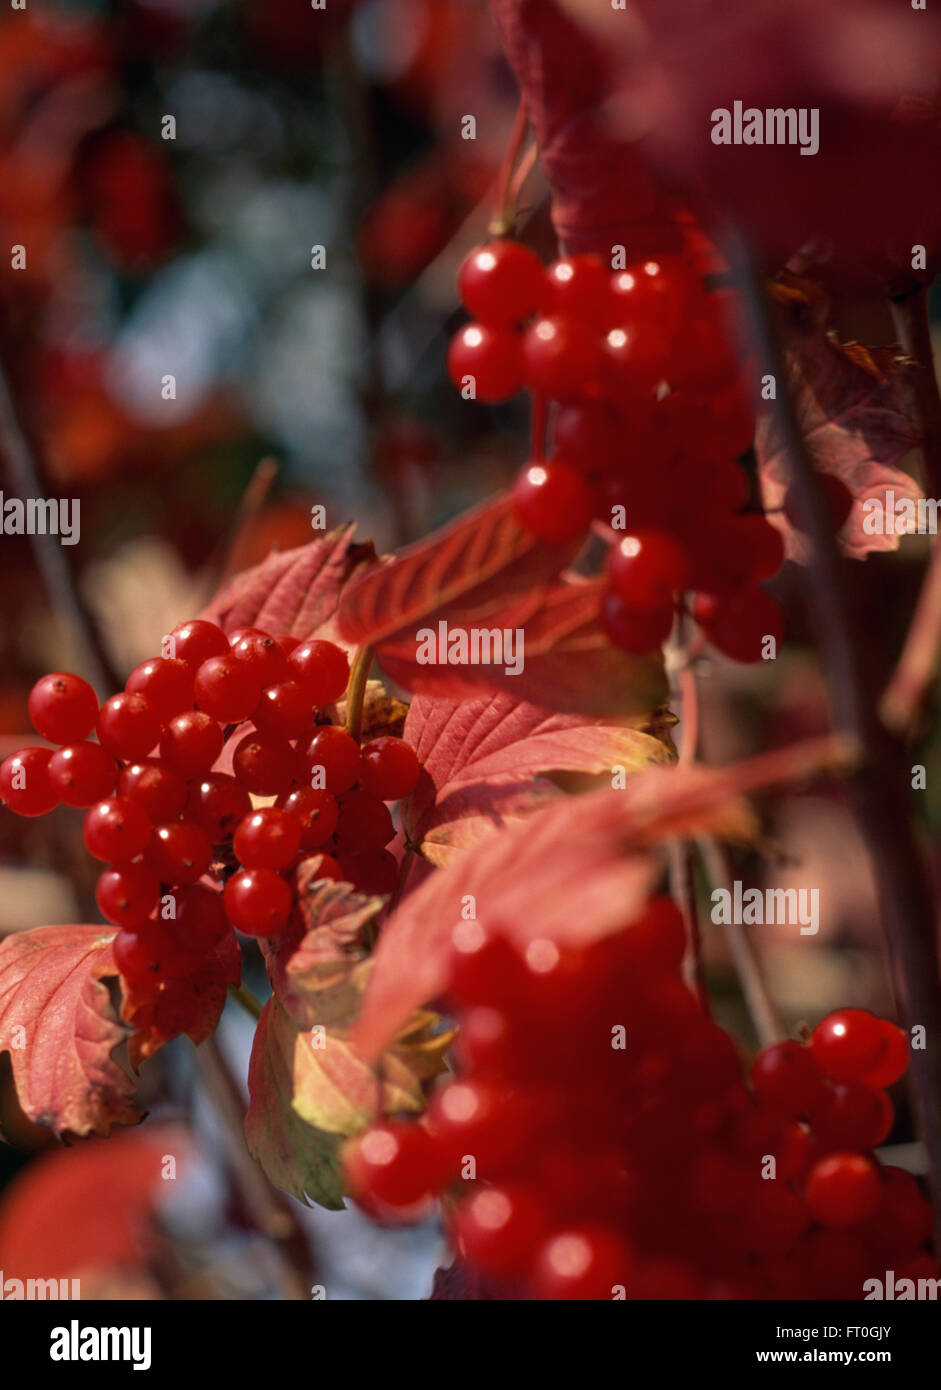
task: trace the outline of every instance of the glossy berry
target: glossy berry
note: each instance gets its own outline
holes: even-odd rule
[[[601,614],[601,625],[614,645],[632,654],[641,655],[651,652],[662,645],[670,635],[674,619],[673,604],[654,611],[641,611],[628,606],[620,596],[609,591],[603,596]]]
[[[159,883],[154,873],[142,864],[131,863],[119,868],[109,868],[100,876],[96,889],[96,902],[104,917],[112,923],[122,928],[135,927],[146,920],[157,907],[159,896]]]
[[[230,930],[230,925],[224,909],[222,893],[204,884],[196,883],[187,886],[174,888],[172,895],[174,902],[174,915],[162,922],[166,932],[183,947],[201,954],[210,951]]]
[[[765,1047],[756,1057],[751,1067],[751,1082],[760,1104],[765,1108],[779,1112],[790,1119],[810,1115],[820,1106],[825,1094],[825,1083],[823,1075],[811,1051],[797,1042],[787,1041]]]
[[[193,676],[200,665],[211,657],[226,654],[229,649],[229,641],[224,632],[217,625],[203,620],[196,619],[177,626],[164,641],[165,656],[185,661]]]
[[[841,479],[830,473],[818,473],[818,479],[833,532],[841,530],[848,517],[854,502],[853,495]],[[784,498],[784,512],[790,524],[798,530],[803,530],[803,516],[800,498],[794,485],[788,488]]]
[[[285,740],[293,740],[306,733],[311,727],[313,720],[313,701],[298,680],[287,680],[265,688],[251,716],[255,728],[263,737]]]
[[[299,681],[312,703],[320,706],[330,704],[340,699],[346,691],[349,679],[349,663],[346,653],[333,643],[318,639],[311,639],[301,643],[291,651],[288,660],[293,677]]]
[[[546,293],[542,265],[535,253],[518,242],[508,239],[490,241],[471,252],[460,266],[457,279],[458,292],[463,306],[472,317],[489,326],[508,328],[527,320],[539,307]]]
[[[300,832],[300,848],[307,851],[319,849],[331,839],[335,830],[338,817],[338,805],[335,797],[328,791],[301,785],[278,797],[277,806],[286,811],[297,821]]]
[[[160,721],[142,694],[122,692],[105,701],[99,712],[97,722],[97,733],[100,744],[114,757],[125,761],[146,757],[157,744],[161,734]]]
[[[775,652],[784,639],[783,617],[780,606],[773,597],[759,588],[746,588],[732,594],[718,596],[713,615],[706,624],[701,616],[697,615],[713,645],[725,655],[738,662],[754,662],[762,659],[764,651]]]
[[[551,1237],[539,1252],[534,1280],[535,1297],[546,1300],[610,1300],[618,1295],[623,1297],[630,1292],[630,1256],[622,1241],[602,1227],[581,1227],[561,1232]]]
[[[48,764],[48,780],[62,802],[73,807],[87,808],[110,794],[115,788],[119,772],[114,759],[98,744],[89,741],[62,746],[53,753]]]
[[[143,852],[151,836],[152,826],[142,807],[130,798],[117,796],[104,799],[88,810],[83,825],[83,837],[86,848],[96,858],[110,864],[126,864]]]
[[[199,964],[198,953],[176,941],[160,920],[148,920],[135,927],[122,929],[117,935],[112,948],[115,962],[121,974],[133,987],[147,991],[155,988],[164,977],[171,979],[189,975]]]
[[[868,1158],[856,1153],[843,1152],[829,1155],[816,1163],[807,1176],[805,1191],[807,1203],[813,1216],[822,1225],[834,1230],[858,1226],[874,1213],[879,1205],[881,1196],[881,1185],[878,1169]]]
[[[869,1085],[875,1088],[883,1088],[891,1085],[903,1076],[907,1068],[909,1060],[909,1046],[908,1037],[902,1029],[887,1020],[880,1020],[885,1045],[885,1049],[880,1060],[873,1069],[866,1072],[863,1080]]]
[[[195,823],[183,821],[175,821],[154,827],[152,836],[146,848],[145,861],[163,883],[185,885],[194,883],[206,873],[212,860],[212,846],[204,831]]]
[[[277,795],[286,792],[300,769],[299,761],[293,747],[285,740],[265,739],[255,734],[248,734],[239,742],[233,755],[233,771],[236,777],[249,792],[262,796]]]
[[[320,782],[313,780],[315,775],[322,776],[322,786],[328,791],[336,795],[351,788],[358,778],[360,769],[360,749],[355,740],[344,730],[332,725],[320,727],[308,744],[304,756],[304,762],[310,773],[308,780],[312,786],[318,786]]]
[[[834,1082],[828,1087],[823,1100],[812,1120],[814,1136],[823,1149],[871,1150],[883,1143],[891,1131],[894,1121],[893,1106],[884,1092],[858,1081]]]
[[[458,332],[450,343],[447,355],[447,367],[451,382],[461,390],[470,389],[470,398],[493,404],[510,399],[523,387],[523,361],[519,335],[511,330],[492,327],[482,323],[471,323]]]
[[[235,658],[250,668],[262,688],[287,679],[289,675],[288,659],[276,639],[268,634],[257,629],[245,631],[239,638],[232,640],[231,651]]]
[[[311,858],[317,857],[319,861],[316,870],[316,877],[310,881],[315,882],[321,879],[327,879],[338,882],[345,881],[345,876],[337,859],[328,854],[316,852]]]
[[[160,757],[185,779],[207,774],[222,752],[224,742],[222,729],[216,719],[202,710],[188,710],[171,719],[163,732],[160,743]]]
[[[95,725],[98,712],[98,702],[92,687],[79,676],[69,673],[52,673],[43,677],[33,686],[28,699],[29,716],[38,734],[52,743],[69,744],[83,741]]]
[[[687,568],[684,551],[670,535],[656,531],[640,531],[635,534],[626,536],[608,552],[607,573],[611,589],[631,608],[644,612],[662,611],[670,605],[673,595],[684,586]]]
[[[362,749],[360,759],[359,785],[369,794],[383,801],[396,801],[408,796],[415,788],[422,769],[413,748],[401,739],[385,736],[370,741]]]
[[[162,725],[193,704],[193,672],[186,662],[179,659],[153,658],[136,667],[126,682],[126,692],[144,695],[149,705]]]
[[[603,360],[600,339],[593,329],[576,319],[566,315],[554,315],[539,319],[526,331],[523,341],[523,358],[526,384],[534,391],[554,400],[570,400],[581,395],[600,381]]]
[[[124,766],[119,774],[117,788],[119,796],[128,798],[141,806],[152,823],[159,823],[173,820],[182,812],[187,796],[186,782],[174,768],[156,759],[143,759]]]
[[[200,826],[213,845],[218,845],[231,838],[241,820],[251,812],[252,806],[249,792],[235,777],[221,773],[208,773],[190,783],[185,810],[186,818]]]
[[[669,337],[675,334],[694,305],[702,300],[703,285],[690,266],[678,257],[666,255],[635,263],[613,275],[609,283],[611,326],[633,325],[643,333],[657,328]]]
[[[824,1073],[836,1080],[861,1080],[881,1062],[886,1050],[886,1038],[881,1019],[867,1011],[859,1009],[842,1009],[829,1014],[812,1032],[810,1043],[814,1056]]]
[[[0,797],[10,810],[21,816],[34,817],[44,815],[58,805],[59,795],[49,776],[49,767],[53,750],[39,747],[27,747],[7,757],[0,766]]]
[[[512,490],[512,498],[515,517],[520,526],[546,544],[557,545],[576,540],[587,531],[595,511],[596,499],[592,488],[579,471],[566,463],[555,461],[545,463],[535,462],[526,466],[517,477]]]
[[[473,1266],[495,1276],[524,1275],[548,1232],[548,1215],[525,1187],[509,1185],[483,1186],[471,1194],[458,1210],[454,1223],[454,1236],[458,1249]]]
[[[545,272],[545,288],[543,292],[543,309],[548,316],[562,315],[579,321],[599,330],[607,326],[611,314],[610,271],[600,256],[592,254],[580,254],[559,259],[550,265]]]
[[[339,813],[335,837],[338,850],[349,852],[364,852],[381,849],[394,838],[395,831],[390,812],[384,802],[360,789],[353,789],[339,795]]]
[[[239,825],[234,835],[233,846],[237,859],[245,868],[264,868],[277,871],[288,867],[300,849],[301,829],[299,821],[286,810],[275,807],[267,807],[251,812]]]
[[[349,1186],[354,1196],[366,1199],[392,1210],[413,1208],[428,1201],[434,1188],[437,1175],[431,1142],[426,1132],[418,1125],[388,1123],[375,1126],[348,1142],[343,1151],[343,1164]]]
[[[198,708],[223,724],[236,724],[248,719],[259,700],[263,685],[269,683],[254,666],[243,661],[233,651],[209,658],[197,669],[194,684],[194,698]]]
[[[234,927],[245,934],[262,937],[276,934],[287,922],[292,902],[291,889],[285,881],[268,868],[238,870],[227,882],[224,891],[224,905],[229,920]]]

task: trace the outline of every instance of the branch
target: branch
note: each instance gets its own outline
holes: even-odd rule
[[[922,706],[936,671],[941,650],[941,546],[935,545],[899,661],[882,698],[880,709],[882,720],[892,732],[902,736],[910,729]]]
[[[926,490],[933,498],[941,497],[941,398],[935,373],[927,303],[927,288],[921,287],[903,298],[890,300],[890,307],[900,347],[905,355],[911,360],[910,379],[911,412],[921,440]]]
[[[923,1024],[932,1043],[927,1049],[912,1052],[909,1076],[915,1108],[927,1150],[941,1244],[941,990],[939,982],[936,912],[930,882],[915,834],[903,746],[888,733],[878,715],[878,678],[866,658],[870,629],[853,600],[858,597],[846,583],[824,494],[801,435],[787,383],[785,363],[772,327],[762,278],[741,250],[736,258],[742,266],[762,372],[770,373],[778,383],[776,409],[778,426],[787,451],[803,529],[810,541],[812,560],[802,571],[810,611],[816,622],[819,652],[828,683],[834,727],[850,735],[860,751],[859,768],[846,780],[850,802],[873,869],[896,1004],[904,1028]],[[926,444],[926,459],[935,457],[941,438],[940,433]]]

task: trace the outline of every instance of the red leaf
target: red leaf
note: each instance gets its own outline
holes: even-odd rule
[[[468,894],[474,901],[476,918],[485,926],[490,921],[521,943],[544,937],[571,943],[587,942],[620,929],[638,915],[657,872],[656,861],[642,850],[663,839],[696,830],[745,835],[751,820],[737,797],[741,789],[756,785],[756,769],[745,764],[712,771],[695,766],[647,771],[628,781],[624,790],[606,790],[556,802],[484,841],[434,873],[413,891],[385,923],[377,946],[363,1010],[351,1039],[366,1057],[375,1056],[405,1018],[422,1003],[435,998],[447,984],[452,932]]]
[[[128,1075],[111,1059],[112,1050],[125,1039],[102,979],[117,974],[111,951],[114,930],[93,925],[47,926],[14,934],[0,942],[0,1049],[9,1050],[19,1103],[29,1118],[54,1130],[55,1134],[107,1134],[113,1124],[133,1124],[139,1119],[132,1102],[134,1087]]]
[[[434,841],[422,851],[436,863],[444,862],[438,847],[468,844],[509,818],[516,818],[560,792],[550,783],[537,778],[540,773],[566,771],[587,774],[609,772],[617,766],[634,773],[651,764],[672,761],[672,749],[661,739],[641,729],[555,711],[518,700],[506,691],[455,702],[418,696],[409,710],[403,735],[416,750],[424,768],[421,782],[403,808],[404,823],[410,842]]]
[[[227,631],[243,626],[258,626],[275,635],[289,634],[303,639],[315,635],[337,641],[334,619],[342,589],[357,568],[376,557],[371,543],[358,544],[351,541],[355,527],[348,525],[302,547],[272,554],[260,564],[235,577],[212,601],[200,616],[217,623]]]
[[[840,478],[856,500],[838,536],[842,551],[853,558],[864,558],[868,552],[897,549],[899,535],[868,534],[863,529],[865,499],[876,498],[885,504],[886,491],[893,490],[898,498],[918,499],[923,493],[913,478],[893,465],[917,442],[911,425],[902,410],[894,380],[878,381],[857,354],[849,353],[832,341],[818,324],[798,324],[792,315],[785,342],[788,383],[805,445],[817,470]],[[774,414],[760,418],[756,442],[764,506],[771,512],[769,518],[784,535],[788,558],[807,564],[810,552],[806,537],[792,527],[781,509],[790,480],[787,454],[780,439]]]
[[[205,958],[194,973],[184,978],[163,980],[155,993],[137,994],[130,983],[121,976],[124,995],[121,1015],[135,1030],[130,1042],[130,1056],[135,1067],[174,1037],[185,1033],[197,1046],[215,1031],[226,1002],[228,984],[238,984],[241,976],[241,952],[234,933],[228,933],[211,954]]]
[[[425,619],[446,620],[450,626],[490,625],[491,615],[500,613],[502,625],[517,626],[536,609],[543,589],[571,559],[570,548],[545,548],[517,526],[509,497],[503,493],[420,542],[401,551],[395,558],[354,579],[344,591],[339,613],[339,630],[350,644],[375,646],[393,639],[406,644],[414,640],[414,626]]]
[[[409,690],[448,699],[473,698],[482,688],[505,689],[516,698],[587,716],[645,714],[664,701],[667,692],[660,651],[640,658],[616,648],[601,627],[599,617],[604,580],[560,583],[536,596],[535,608],[526,617],[513,610],[495,610],[485,618],[485,628],[515,630],[521,622],[524,634],[522,671],[510,675],[502,665],[421,665],[415,659],[421,643],[414,630],[380,645],[376,654],[388,675]],[[447,632],[452,636],[470,625],[449,619]]]

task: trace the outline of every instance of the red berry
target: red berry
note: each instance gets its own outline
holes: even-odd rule
[[[358,778],[360,769],[360,748],[348,732],[335,726],[328,725],[320,728],[311,740],[304,755],[304,761],[310,772],[310,782],[313,787],[321,786],[335,795],[345,791],[352,787]]]
[[[526,332],[523,339],[523,357],[526,383],[534,391],[555,400],[570,400],[597,386],[601,375],[603,358],[601,344],[597,333],[585,324],[567,315],[555,315],[538,319]]]
[[[810,1046],[817,1061],[824,1073],[836,1080],[861,1080],[883,1060],[886,1050],[886,1034],[883,1028],[883,1021],[871,1012],[859,1009],[843,1009],[831,1013],[818,1024],[811,1035]]]
[[[310,880],[314,882],[325,879],[339,882],[346,881],[345,876],[338,861],[331,855],[320,853],[315,856],[321,861],[318,866],[316,879]]]
[[[402,740],[387,735],[368,742],[361,751],[359,782],[363,790],[383,801],[396,801],[408,796],[415,788],[422,769],[413,748]]]
[[[432,1142],[427,1132],[418,1124],[386,1124],[374,1126],[347,1143],[343,1152],[344,1170],[353,1195],[370,1200],[394,1211],[409,1210],[428,1202],[434,1190],[438,1176]]]
[[[611,312],[610,323],[612,327],[630,324],[642,331],[658,328],[671,337],[680,329],[692,306],[701,302],[704,294],[702,283],[691,267],[678,257],[666,255],[635,263],[612,276],[609,285]]]
[[[118,794],[138,803],[153,824],[174,820],[182,812],[187,796],[186,782],[174,768],[156,759],[146,759],[125,765],[118,777]]]
[[[246,664],[257,678],[262,688],[288,679],[290,674],[288,663],[288,659],[276,639],[268,634],[256,629],[245,632],[237,638],[233,637],[231,645],[232,654],[240,661]]]
[[[528,1139],[519,1102],[513,1100],[505,1089],[476,1078],[453,1081],[435,1093],[428,1110],[428,1124],[448,1162],[459,1163],[466,1154],[476,1158],[478,1178],[498,1176],[507,1163],[512,1164],[525,1149]]]
[[[175,888],[173,894],[175,915],[165,920],[163,925],[168,934],[184,948],[201,954],[209,951],[230,931],[230,925],[224,909],[222,893],[204,884],[195,883],[187,886]]]
[[[188,975],[198,966],[199,960],[197,952],[183,946],[171,936],[163,922],[148,920],[135,927],[119,931],[112,946],[115,963],[122,976],[139,989],[160,983],[161,977],[180,978]]]
[[[256,729],[263,737],[284,740],[296,739],[308,731],[313,723],[313,701],[298,680],[288,680],[268,687],[264,690],[251,718]]]
[[[25,817],[38,817],[50,811],[58,804],[59,795],[49,776],[49,769],[53,750],[39,747],[27,747],[7,757],[0,766],[0,797],[11,811]]]
[[[152,827],[147,815],[140,805],[126,797],[116,796],[104,799],[91,808],[86,815],[83,825],[83,837],[86,848],[96,858],[106,863],[125,864],[143,852],[150,838]]]
[[[582,254],[559,259],[547,268],[545,275],[546,288],[543,294],[543,308],[548,315],[562,315],[599,329],[607,326],[611,313],[610,272],[601,257],[593,254]]]
[[[190,787],[185,810],[186,818],[199,825],[214,846],[232,838],[238,823],[251,812],[252,806],[250,795],[243,785],[234,777],[221,773],[208,773],[192,783]]]
[[[96,890],[96,899],[99,909],[107,920],[122,928],[135,927],[149,918],[157,906],[159,898],[159,883],[155,875],[142,864],[131,863],[119,868],[109,868],[99,878]]]
[[[398,880],[399,867],[395,857],[385,849],[368,852],[341,854],[340,861],[341,879],[351,883],[359,892],[382,896],[391,895],[395,890]]]
[[[211,657],[200,665],[196,673],[194,684],[195,702],[200,709],[222,724],[236,724],[248,719],[259,701],[263,684],[267,684],[256,667],[239,659],[234,650],[228,654]]]
[[[669,636],[674,622],[674,610],[672,604],[658,610],[641,612],[630,607],[616,594],[610,591],[605,594],[602,602],[601,625],[614,645],[628,652],[638,655],[646,654],[663,645]]]
[[[178,626],[164,640],[164,655],[185,662],[193,675],[200,665],[211,657],[228,653],[229,641],[222,629],[210,622],[195,619]]]
[[[830,473],[818,473],[818,479],[829,515],[832,531],[835,533],[841,530],[854,504],[853,495],[841,479]],[[792,485],[788,488],[784,498],[784,511],[788,521],[796,529],[803,531],[801,500],[796,488]]]
[[[290,654],[301,642],[300,638],[287,634],[281,634],[276,636],[276,640],[284,652],[286,656],[290,656]]]
[[[631,608],[645,612],[662,611],[670,605],[673,595],[683,588],[686,576],[686,559],[683,550],[671,536],[659,531],[640,531],[633,535],[626,536],[608,553],[607,570],[611,589]]]
[[[156,745],[160,737],[160,722],[144,695],[124,692],[110,698],[101,706],[97,721],[97,731],[99,742],[113,757],[123,760],[131,760],[146,757]]]
[[[273,871],[264,868],[239,870],[227,881],[224,892],[224,905],[229,920],[234,927],[245,934],[262,937],[274,935],[286,924],[291,909],[292,895],[289,885]]]
[[[530,463],[519,474],[513,486],[512,495],[515,517],[520,526],[546,544],[557,545],[575,540],[586,532],[595,513],[596,499],[592,488],[579,471],[564,462]]]
[[[583,1226],[558,1233],[549,1239],[538,1254],[533,1290],[535,1297],[545,1300],[609,1300],[630,1294],[631,1261],[627,1248],[616,1235],[604,1228]]]
[[[548,1215],[525,1187],[510,1185],[497,1185],[480,1188],[461,1203],[454,1221],[455,1242],[470,1264],[494,1276],[524,1275],[548,1233]]]
[[[127,692],[143,695],[160,723],[164,724],[177,714],[193,705],[193,674],[191,669],[182,659],[154,658],[137,666],[128,678],[125,688]]]
[[[745,588],[738,593],[718,596],[714,614],[705,629],[710,640],[724,655],[741,662],[752,662],[762,659],[764,651],[775,652],[784,638],[783,616],[776,600],[759,588]],[[767,645],[769,638],[773,640],[773,646]]]
[[[240,823],[234,835],[233,846],[237,859],[245,868],[265,868],[277,871],[288,867],[300,849],[301,828],[297,819],[287,811],[276,807],[268,807],[252,812]]]
[[[311,639],[300,644],[292,651],[288,659],[293,676],[302,686],[313,704],[320,706],[330,704],[341,698],[345,692],[349,681],[349,663],[346,653],[333,643],[318,639]]]
[[[339,813],[335,836],[338,849],[350,853],[361,853],[381,849],[394,838],[395,831],[390,812],[384,802],[359,789],[353,789],[339,795]]]
[[[860,1225],[876,1211],[881,1199],[881,1185],[879,1171],[869,1159],[857,1153],[834,1153],[818,1161],[808,1173],[805,1190],[806,1199],[813,1216],[821,1225],[833,1229],[841,1229]]]
[[[164,730],[160,743],[160,756],[185,779],[207,773],[221,754],[223,747],[223,732],[218,722],[210,715],[200,710],[188,710],[171,719]]]
[[[487,325],[506,328],[523,321],[536,311],[545,293],[542,265],[535,253],[518,242],[507,239],[490,241],[471,252],[460,266],[457,279],[458,292],[463,306],[472,317]]]
[[[909,1058],[909,1044],[907,1035],[903,1030],[887,1020],[880,1020],[885,1044],[885,1050],[881,1059],[871,1071],[867,1071],[863,1079],[868,1085],[878,1089],[887,1087],[900,1079],[907,1069]]]
[[[625,452],[624,421],[613,408],[603,402],[581,401],[564,405],[558,412],[553,426],[553,445],[556,454],[586,471],[596,473],[607,473],[618,465]]]
[[[70,806],[85,808],[106,797],[114,790],[118,774],[117,764],[100,745],[92,742],[82,742],[63,746],[53,753],[48,764],[48,777],[51,786],[61,801]]]
[[[94,726],[98,713],[98,702],[92,687],[79,676],[69,673],[53,673],[42,677],[33,687],[28,698],[28,713],[38,734],[52,743],[71,744],[84,740]]]
[[[765,1047],[753,1061],[751,1071],[751,1082],[760,1103],[764,1108],[779,1112],[791,1119],[811,1114],[821,1103],[825,1094],[824,1077],[811,1051],[797,1042],[787,1041]]]
[[[164,884],[183,885],[195,883],[207,871],[212,860],[212,847],[208,838],[202,829],[191,822],[175,821],[154,827],[152,836],[146,850],[145,860]]]
[[[237,744],[233,757],[233,772],[240,782],[252,793],[265,796],[282,794],[287,791],[299,770],[299,761],[293,748],[286,740],[264,739],[255,734],[248,734]]]
[[[523,387],[523,368],[520,336],[516,332],[479,323],[471,323],[458,332],[450,343],[447,356],[448,373],[453,384],[463,391],[469,384],[473,388],[471,397],[491,404],[508,400]]]
[[[321,848],[331,839],[335,831],[339,812],[336,798],[328,791],[302,786],[280,796],[277,805],[292,815],[298,822],[300,829],[300,848],[307,851]]]
[[[891,1131],[894,1120],[894,1108],[885,1093],[861,1082],[849,1081],[831,1084],[816,1115],[811,1118],[815,1138],[823,1149],[860,1150],[871,1150],[883,1143]]]

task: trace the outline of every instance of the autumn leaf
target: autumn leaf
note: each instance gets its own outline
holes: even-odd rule
[[[191,974],[179,979],[169,978],[161,980],[155,991],[152,987],[142,992],[122,976],[123,999],[122,1017],[134,1030],[129,1046],[131,1059],[135,1067],[176,1036],[187,1035],[197,1046],[215,1031],[225,1005],[229,984],[238,984],[241,976],[241,951],[234,933],[229,932]]]
[[[499,923],[500,929],[521,943],[543,937],[574,944],[591,941],[621,929],[638,916],[660,869],[649,849],[667,838],[698,832],[747,839],[755,833],[755,821],[740,793],[751,770],[742,765],[727,769],[657,768],[635,775],[622,790],[605,790],[555,801],[464,853],[432,874],[404,900],[383,926],[361,1015],[351,1037],[364,1056],[373,1058],[414,1009],[441,993],[447,983],[452,931],[469,901],[479,921]]]
[[[139,1119],[133,1104],[134,1084],[110,1055],[127,1034],[117,1020],[103,979],[117,975],[111,949],[114,930],[92,925],[42,927],[13,935],[0,942],[0,1050],[9,1050],[19,1103],[30,1120],[49,1127],[58,1135],[108,1134],[113,1124],[133,1124]]]
[[[502,625],[519,626],[539,605],[541,592],[571,559],[571,547],[549,548],[541,545],[514,520],[511,498],[504,494],[459,517],[456,521],[352,580],[343,592],[338,619],[341,634],[349,644],[378,646],[393,639],[413,640],[416,626],[431,620],[446,620],[450,626],[490,625],[490,616],[499,611]]]
[[[245,1133],[248,1149],[274,1185],[303,1202],[314,1202],[331,1210],[343,1210],[343,1185],[339,1162],[340,1136],[319,1131],[305,1122],[294,1108],[294,1053],[300,1027],[275,997],[265,1003],[255,1033],[248,1073],[249,1105],[245,1120]]]
[[[305,546],[273,554],[260,564],[236,576],[199,616],[217,623],[227,631],[243,626],[258,626],[274,635],[292,635],[302,639],[315,636],[341,642],[335,628],[334,619],[343,587],[360,566],[374,562],[375,553],[371,544],[353,542],[354,526],[348,524]]]
[[[417,661],[420,640],[415,630],[380,644],[376,653],[387,674],[412,692],[450,699],[472,698],[483,688],[501,688],[524,700],[587,716],[646,714],[666,699],[666,685],[660,651],[644,656],[634,656],[614,646],[600,624],[600,608],[605,587],[604,580],[561,582],[543,591],[537,604],[525,619],[512,610],[491,612],[485,625],[488,630],[513,630],[522,623],[521,669],[514,674],[503,664],[422,664]],[[452,636],[470,625],[448,621],[448,631]]]
[[[629,775],[653,764],[672,761],[672,746],[644,729],[555,711],[514,698],[502,691],[460,702],[418,696],[409,709],[403,737],[415,748],[423,769],[419,785],[403,806],[403,821],[410,843],[421,848],[427,840],[428,856],[434,863],[444,862],[455,845],[466,845],[561,793],[540,774],[565,771],[586,774],[610,773],[619,768]]]

